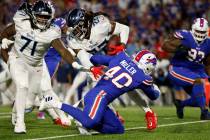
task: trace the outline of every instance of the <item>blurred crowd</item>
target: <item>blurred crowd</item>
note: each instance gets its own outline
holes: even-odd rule
[[[167,59],[169,55],[160,48],[165,38],[176,29],[190,29],[193,20],[197,17],[205,17],[210,22],[210,4],[209,0],[51,0],[54,4],[56,11],[56,17],[64,17],[69,10],[74,8],[79,7],[96,12],[101,11],[109,15],[112,19],[125,24],[130,27],[130,34],[128,43],[127,48],[127,53],[132,54],[144,48],[152,50],[156,53],[160,61],[158,68],[154,76],[158,84],[163,87],[163,91],[167,93],[170,86],[169,82],[167,80],[167,67],[169,63]],[[19,5],[24,1],[22,0],[0,0],[0,32],[8,23],[12,22],[12,18]],[[72,68],[63,62],[62,61],[60,68],[56,77],[58,83],[64,83],[66,87],[70,86],[75,74]],[[65,76],[65,78],[61,78]],[[34,1],[36,0],[29,0]]]

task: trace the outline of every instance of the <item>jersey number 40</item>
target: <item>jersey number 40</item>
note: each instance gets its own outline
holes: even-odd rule
[[[114,85],[118,88],[128,87],[130,86],[132,82],[132,78],[128,73],[124,72],[120,73],[116,75],[115,74],[122,68],[119,66],[115,66],[117,67],[114,67],[110,69],[105,73],[106,77],[104,78],[113,79],[111,80]],[[126,80],[127,81],[123,84],[118,82],[121,80],[119,79],[122,79],[125,78]]]

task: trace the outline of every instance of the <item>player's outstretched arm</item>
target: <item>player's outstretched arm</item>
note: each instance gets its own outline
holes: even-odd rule
[[[153,84],[150,85],[142,84],[138,87],[151,99],[149,100],[156,100],[158,98],[161,93],[157,85]]]
[[[103,65],[108,66],[110,61],[112,60],[114,56],[102,55],[93,55],[90,59],[91,63],[93,63],[95,65]]]
[[[177,50],[181,45],[181,39],[176,38],[172,35],[171,34],[168,38],[168,39],[165,40],[162,46],[162,49],[165,51],[172,53],[176,52]]]
[[[51,42],[52,47],[56,49],[56,50],[62,57],[62,58],[70,64],[72,64],[74,62],[74,58],[70,52],[69,52],[67,48],[65,48],[65,46],[62,40],[60,39],[56,39]]]
[[[16,33],[15,26],[14,22],[13,24],[8,25],[2,32],[0,36],[0,40],[2,44],[3,47],[3,45],[6,46],[8,45],[8,47],[11,43],[12,42],[8,39],[11,39]],[[5,49],[1,49],[1,55],[4,61],[7,62],[9,55],[8,57],[8,52],[7,48],[3,48]]]

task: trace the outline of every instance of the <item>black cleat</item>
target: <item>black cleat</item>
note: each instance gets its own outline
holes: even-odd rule
[[[184,115],[183,111],[183,107],[181,105],[181,100],[175,100],[175,103],[177,116],[179,119],[183,119]]]
[[[208,110],[205,110],[201,112],[201,114],[200,119],[203,120],[210,120],[210,112],[209,114]]]

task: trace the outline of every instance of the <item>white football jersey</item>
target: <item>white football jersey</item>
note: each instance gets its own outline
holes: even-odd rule
[[[38,66],[42,64],[42,59],[49,48],[52,41],[56,39],[61,38],[61,31],[59,27],[51,25],[49,29],[42,31],[39,29],[32,29],[31,24],[29,20],[29,16],[23,11],[17,11],[14,17],[13,18],[15,25],[16,33],[15,37],[15,41],[14,46],[11,52],[12,53],[16,55],[18,56],[16,57],[21,57],[26,60],[26,62],[30,65],[34,66]]]
[[[75,38],[73,38],[70,34],[67,38],[68,45],[73,49],[83,49],[90,52],[97,52],[102,50],[105,46],[107,42],[107,41],[110,37],[109,33],[111,32],[111,24],[108,18],[102,15],[99,15],[94,17],[91,30],[90,39],[85,39],[81,41]]]

